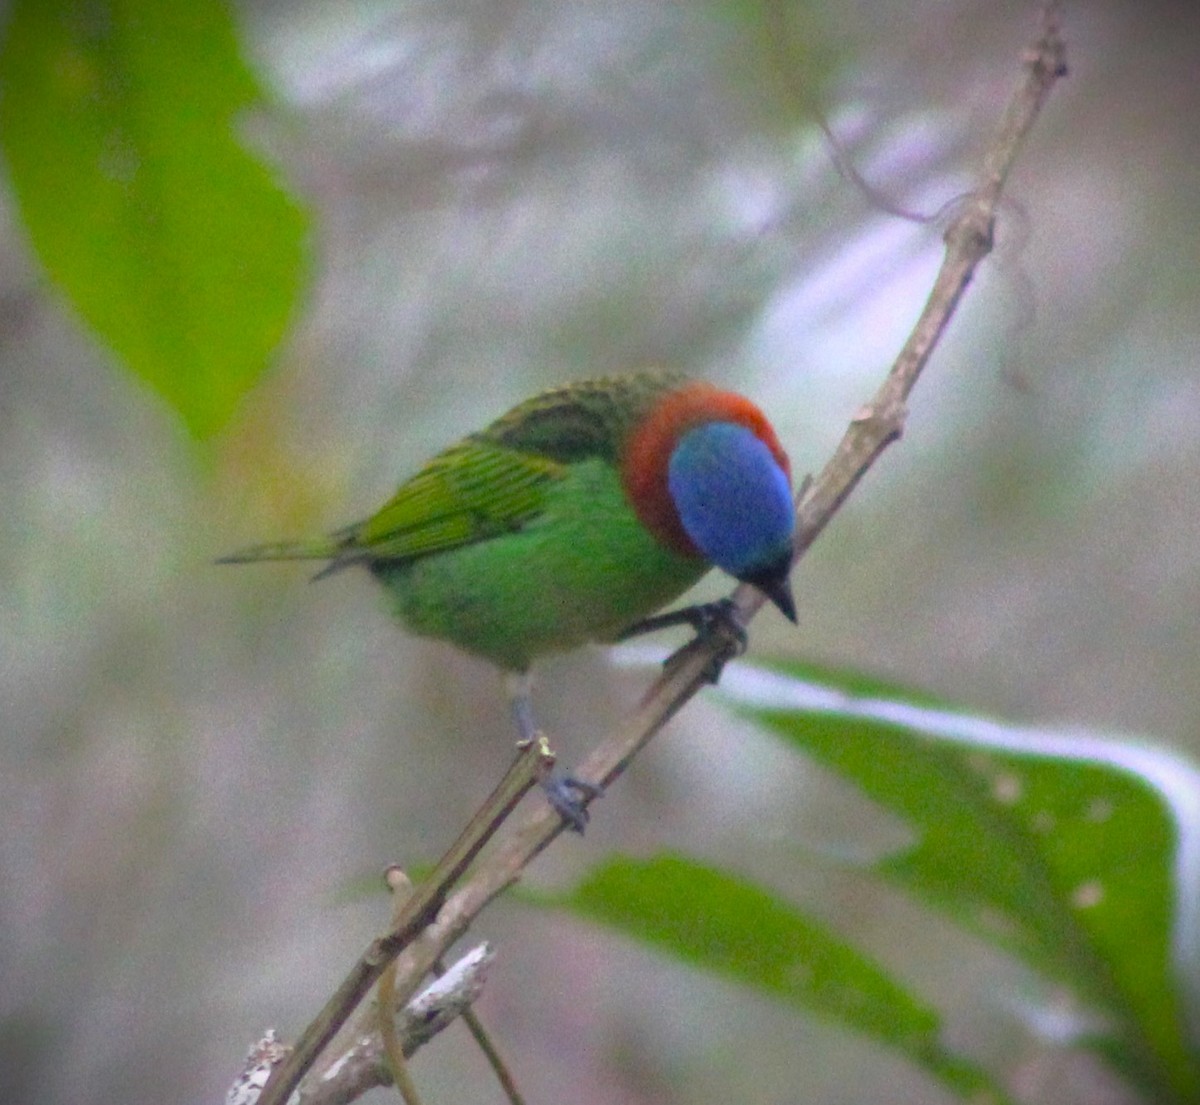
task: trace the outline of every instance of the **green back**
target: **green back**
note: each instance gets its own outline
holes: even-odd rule
[[[525,525],[505,535],[405,561],[371,560],[369,566],[391,594],[396,615],[415,633],[445,639],[508,670],[524,670],[541,654],[574,648],[588,641],[606,641],[678,596],[704,574],[708,566],[702,559],[683,557],[663,546],[639,521],[624,496],[617,468],[598,457],[565,465],[565,476],[549,485],[542,510]]]
[[[321,559],[330,561],[317,577],[354,563],[364,563],[392,595],[395,613],[416,633],[445,639],[509,670],[524,670],[537,656],[595,640],[607,640],[683,592],[707,570],[705,561],[668,550],[639,520],[624,493],[620,464],[627,438],[664,393],[681,385],[684,376],[648,372],[563,386],[534,397],[430,460],[373,516],[328,537],[255,546],[225,557],[230,563],[269,559]]]
[[[663,393],[677,387],[685,378],[676,373],[646,372],[565,385],[542,393],[522,403],[485,428],[437,455],[401,487],[375,515],[334,535],[341,549],[335,559],[338,565],[356,561],[404,561],[482,541],[522,528],[544,511],[548,490],[566,477],[570,465],[596,459],[616,467],[628,433]]]

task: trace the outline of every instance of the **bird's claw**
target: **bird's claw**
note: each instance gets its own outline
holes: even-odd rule
[[[699,642],[704,642],[716,634],[721,633],[728,643],[722,651],[712,657],[702,674],[706,682],[717,683],[725,664],[745,652],[748,644],[748,636],[734,601],[728,597],[713,602],[695,605],[645,619],[627,628],[620,636],[621,641],[637,635],[679,625],[689,625],[697,634],[692,642],[668,658],[665,666],[669,666]]]
[[[702,672],[704,680],[713,685],[717,684],[725,666],[728,662],[744,654],[748,646],[748,635],[737,608],[732,599],[726,598],[697,608],[700,612],[696,641],[704,641],[718,633],[722,634],[726,646],[712,656]]]
[[[604,788],[598,784],[565,773],[553,772],[541,781],[541,785],[549,803],[572,831],[583,834],[589,819],[586,803],[604,794]]]

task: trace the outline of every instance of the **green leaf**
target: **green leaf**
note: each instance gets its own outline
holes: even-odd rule
[[[575,890],[561,895],[538,895],[536,899],[566,908],[577,915],[605,925],[706,971],[725,976],[799,1007],[829,1016],[903,1052],[959,1095],[978,1103],[1009,1100],[984,1072],[968,1060],[948,1052],[941,1043],[939,1017],[871,961],[788,904],[744,880],[678,856],[662,855],[645,861],[617,857],[593,872]]]
[[[846,778],[910,824],[917,838],[910,848],[877,864],[879,874],[1015,954],[1049,977],[1065,982],[1102,1015],[1088,1025],[1085,1037],[1156,1101],[1200,1101],[1200,1063],[1185,1026],[1183,971],[1195,971],[1200,943],[1200,776],[1191,765],[1160,750],[1085,734],[1012,726],[894,694],[863,694],[858,687],[798,668],[769,672],[743,667],[727,674],[721,693],[740,710]]]
[[[307,217],[237,137],[242,114],[262,101],[259,87],[239,56],[232,20],[226,5],[212,0],[19,0],[12,6],[0,55],[0,139],[26,231],[45,269],[81,315],[133,372],[163,396],[198,437],[213,433],[227,420],[238,400],[262,374],[289,321],[303,280]]]
[[[714,13],[742,32],[739,48],[727,58],[727,72],[732,83],[759,112],[762,121],[772,123],[774,128],[810,125],[823,100],[826,87],[843,66],[845,60],[832,33],[827,11],[820,5],[801,0],[715,0],[709,6]]]

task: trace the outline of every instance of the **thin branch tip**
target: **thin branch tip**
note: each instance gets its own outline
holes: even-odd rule
[[[995,219],[991,204],[975,193],[966,198],[957,215],[950,221],[943,235],[944,242],[951,249],[982,257],[990,253],[994,245]]]
[[[1026,52],[1022,59],[1028,66],[1041,68],[1043,75],[1052,82],[1067,76],[1069,71],[1066,60],[1066,46],[1062,36],[1061,3],[1057,0],[1048,0],[1041,8],[1040,21],[1042,32],[1036,47],[1032,48]]]

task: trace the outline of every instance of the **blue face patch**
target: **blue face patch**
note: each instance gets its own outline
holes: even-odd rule
[[[765,443],[747,427],[731,422],[712,422],[691,429],[679,440],[668,463],[668,487],[685,531],[706,559],[738,579],[763,571],[789,554],[795,523],[794,508],[788,478]]]

